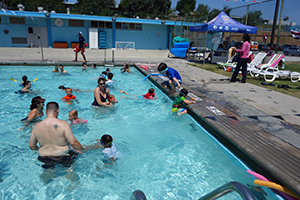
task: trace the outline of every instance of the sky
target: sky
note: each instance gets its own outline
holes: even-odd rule
[[[221,9],[225,6],[232,8],[236,7],[253,3],[253,0],[227,0],[229,1],[223,0],[197,0],[196,3],[196,9],[200,3],[201,4],[207,5],[212,9],[216,8],[217,9]],[[299,27],[300,23],[300,16],[299,12],[300,6],[300,0],[284,0],[284,2],[282,17],[283,18],[286,16],[290,17],[289,18],[288,22],[296,22]],[[276,0],[272,1],[255,5],[249,6],[249,11],[252,11],[261,10],[262,14],[262,18],[266,20],[273,20],[274,18],[274,13],[276,4]],[[230,15],[244,16],[246,13],[247,9],[246,5],[245,7],[232,10]],[[178,0],[170,0],[172,1],[172,6],[170,7],[175,8]],[[277,21],[278,21],[280,16],[281,2],[282,0],[280,0],[278,16]],[[75,0],[69,0],[67,1],[71,3],[74,2],[78,2]],[[118,5],[121,1],[119,0],[115,0]],[[256,2],[262,1],[264,0],[256,0]]]

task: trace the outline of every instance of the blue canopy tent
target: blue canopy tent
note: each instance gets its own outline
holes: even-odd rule
[[[209,31],[222,32],[234,32],[241,33],[256,34],[257,30],[257,27],[248,26],[240,23],[236,21],[229,17],[226,13],[222,11],[222,12],[213,19],[210,21],[204,24],[196,26],[191,26],[189,30],[192,32],[205,32]]]

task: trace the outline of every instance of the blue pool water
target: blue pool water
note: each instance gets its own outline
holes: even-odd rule
[[[253,187],[253,178],[246,173],[247,166],[224,148],[194,120],[188,115],[178,116],[170,113],[172,101],[149,81],[142,82],[143,76],[135,69],[130,69],[134,72],[130,74],[121,74],[119,68],[111,68],[114,75],[115,86],[109,90],[120,102],[112,108],[95,108],[91,106],[93,99],[93,91],[97,84],[97,78],[105,68],[101,67],[82,72],[80,67],[64,67],[70,73],[66,75],[51,73],[54,67],[42,66],[2,66],[0,80],[0,115],[1,119],[0,144],[0,199],[102,199],[106,200],[117,199],[128,199],[133,191],[138,189],[143,191],[149,199],[155,200],[166,199],[196,199],[231,181],[237,181],[246,185],[261,199],[272,199],[276,197],[268,190],[263,190],[259,187]],[[58,101],[60,106],[59,119],[68,119],[68,112],[73,109],[77,109],[80,118],[88,120],[87,124],[71,126],[74,134],[83,146],[92,144],[104,134],[109,134],[113,136],[115,145],[122,154],[113,167],[103,164],[102,149],[89,151],[80,155],[70,170],[58,167],[53,170],[44,170],[37,158],[38,154],[29,149],[28,144],[32,126],[25,127],[22,131],[17,130],[24,126],[19,120],[27,116],[31,100],[37,94],[14,94],[22,87],[9,79],[11,77],[19,81],[23,75],[27,75],[30,81],[39,78],[36,82],[32,83],[32,89],[46,100],[45,104],[50,101]],[[57,89],[59,85],[63,85],[84,90],[86,92],[73,92],[79,101],[78,104],[69,105],[61,102],[61,98],[67,94]],[[130,94],[137,95],[145,94],[150,87],[155,87],[157,100],[145,100],[121,99],[125,94],[119,94],[118,90],[123,90]],[[237,194],[233,193],[221,199],[241,199]]]

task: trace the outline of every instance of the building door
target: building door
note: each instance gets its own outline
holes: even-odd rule
[[[96,28],[89,28],[89,45],[90,49],[98,49],[98,29]]]
[[[40,33],[39,35],[39,28],[37,27],[29,27],[27,28],[28,32],[27,32],[28,34],[27,39],[28,43],[28,47],[40,47],[40,39],[42,43],[42,47],[48,47],[48,37],[47,28],[40,28],[41,35]]]

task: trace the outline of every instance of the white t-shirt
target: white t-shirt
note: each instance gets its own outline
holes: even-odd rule
[[[114,81],[110,80],[108,80],[107,82],[106,80],[105,86],[107,86],[108,87],[113,85]]]
[[[114,144],[112,142],[112,144],[111,148],[105,148],[102,152],[109,158],[113,157],[115,161],[119,156],[120,158],[120,152],[118,151],[117,150]]]

